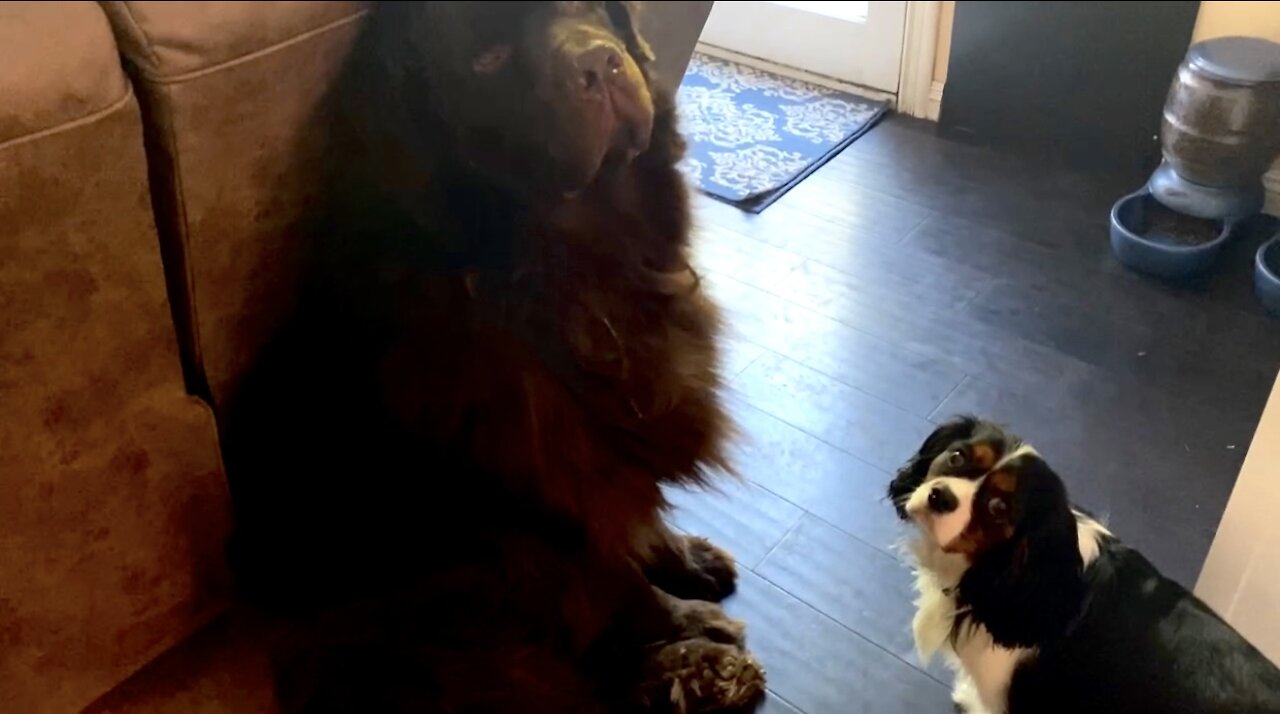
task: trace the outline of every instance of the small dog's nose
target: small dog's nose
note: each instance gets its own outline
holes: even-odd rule
[[[929,510],[937,514],[945,514],[956,510],[959,504],[957,499],[950,489],[944,486],[934,486],[928,495],[927,499],[927,503]]]
[[[598,44],[585,51],[577,57],[576,64],[581,74],[581,88],[586,91],[595,93],[605,91],[605,84],[621,73],[623,66],[623,59],[618,49],[606,44]]]

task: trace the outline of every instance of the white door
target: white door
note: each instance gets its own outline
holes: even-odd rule
[[[720,0],[715,3],[700,40],[707,44],[794,68],[891,93],[897,93],[905,24],[906,1],[841,1],[753,2]]]
[[[1280,382],[1278,378],[1259,423],[1198,582],[1195,592],[1274,662],[1280,664],[1280,520],[1276,515],[1280,505]]]

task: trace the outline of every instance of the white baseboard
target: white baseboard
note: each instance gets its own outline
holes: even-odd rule
[[[1280,162],[1278,162],[1263,176],[1263,182],[1266,193],[1266,200],[1264,206],[1264,212],[1274,216],[1280,216]]]
[[[891,107],[896,106],[896,98],[894,94],[871,88],[846,82],[833,78],[808,72],[804,70],[774,63],[766,60],[723,48],[699,42],[695,51],[714,57],[730,61],[783,76],[850,93],[869,99],[889,102]]]
[[[930,111],[936,105],[930,100],[942,3],[936,0],[912,0],[906,3],[904,35],[899,73],[897,107],[899,112],[915,117],[937,120],[937,111],[930,117]]]
[[[926,118],[932,121],[937,121],[940,115],[940,109],[944,88],[944,83],[939,81],[933,81],[929,93],[926,114]]]

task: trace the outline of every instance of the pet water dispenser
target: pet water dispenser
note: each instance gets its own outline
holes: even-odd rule
[[[1262,177],[1280,152],[1280,44],[1257,38],[1226,37],[1193,44],[1172,82],[1164,108],[1161,128],[1162,162],[1143,189],[1120,199],[1111,211],[1111,244],[1118,261],[1135,270],[1173,280],[1194,278],[1212,269],[1222,245],[1231,238],[1240,222],[1260,212],[1265,198]],[[1266,255],[1280,254],[1280,248]]]

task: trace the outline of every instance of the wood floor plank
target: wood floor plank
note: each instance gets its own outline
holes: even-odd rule
[[[671,523],[688,534],[706,537],[732,554],[741,567],[753,568],[776,546],[805,513],[801,508],[750,482],[726,476],[717,480],[712,488],[704,489],[666,488],[665,494],[674,507],[669,517]]]
[[[897,199],[881,194],[848,192],[842,182],[826,180],[825,175],[814,182],[803,182],[783,197],[787,208],[821,216],[826,220],[868,237],[874,242],[883,245],[892,244],[915,228],[920,222],[932,214],[932,208],[910,201]]]
[[[809,515],[754,569],[757,574],[905,661],[923,669],[916,656],[911,627],[915,598],[910,570],[903,563]]]
[[[729,613],[748,622],[748,645],[767,668],[769,688],[806,714],[916,714],[951,711],[948,692],[944,686],[821,613],[751,573],[740,576],[738,593],[725,602]]]
[[[863,541],[889,554],[895,553],[895,545],[902,534],[902,529],[886,499],[889,474],[741,400],[731,402],[732,414],[742,434],[734,442],[732,454],[735,465],[741,475]]]
[[[815,271],[804,279],[806,292],[789,292],[790,296],[808,308],[892,343],[914,354],[928,355],[952,362],[967,373],[1024,393],[1034,393],[1046,382],[1056,385],[1055,394],[1069,394],[1093,384],[1114,382],[1103,369],[1053,347],[1017,334],[1003,325],[988,325],[961,312],[940,313],[924,308],[913,310],[894,305],[869,302],[861,304],[851,301],[846,293],[824,286],[829,278]],[[1179,391],[1179,385],[1146,385]]]
[[[865,392],[920,416],[928,416],[965,376],[965,372],[949,360],[916,354],[889,342],[774,296],[760,289],[719,274],[706,276],[710,292],[722,305],[736,334]]]
[[[902,161],[887,167],[882,161],[869,160],[855,152],[849,152],[830,162],[819,178],[833,191],[885,195],[931,208],[936,215],[954,216],[983,222],[993,219],[1019,235],[1051,237],[1064,242],[1079,238],[1090,227],[1104,235],[1111,202],[1133,189],[1127,186],[1099,191],[1094,189],[1089,181],[1071,180],[1080,175],[1053,171],[1035,163],[1011,162],[998,166],[983,166],[983,161]]]
[[[1187,402],[1221,407],[1242,406],[1250,412],[1260,410],[1280,364],[1280,343],[1269,332],[1243,326],[1238,330],[1220,322],[1213,326],[1202,324],[1197,334],[1191,320],[1175,321],[1153,316],[1147,319],[1132,319],[1086,297],[1067,296],[1041,286],[1002,285],[979,297],[964,308],[963,314],[989,327],[998,328],[1097,366],[1116,377],[1157,388],[1170,384],[1182,384],[1181,394]]]
[[[855,243],[892,245],[907,234],[932,213],[928,207],[878,194],[860,195],[840,195],[840,202],[828,202],[822,197],[815,197],[817,202],[806,197],[798,199],[789,195],[760,214],[749,214],[707,197],[695,201],[695,215],[699,227],[717,226],[746,235],[762,235],[780,233],[819,236],[835,232]]]
[[[886,471],[896,469],[912,454],[933,427],[927,420],[854,389],[823,374],[779,355],[768,354],[761,357],[732,381],[731,387],[753,406],[764,411]]]
[[[1215,285],[1194,289],[1154,280],[1123,269],[1112,257],[1104,226],[1053,241],[1047,233],[1017,234],[995,217],[977,221],[939,214],[927,219],[900,244],[912,253],[930,255],[985,274],[986,279],[1013,286],[1042,286],[1041,293],[1079,301],[1083,309],[1139,324],[1175,321],[1195,335],[1222,324],[1234,330],[1254,330],[1273,347],[1280,338],[1254,300],[1243,311],[1235,300],[1219,299],[1223,286]],[[1273,222],[1259,221],[1252,242],[1245,236],[1227,247],[1238,255],[1223,258],[1217,275],[1230,284],[1250,282],[1242,270],[1250,261],[1236,249],[1243,246],[1245,254],[1262,238],[1274,232]]]
[[[954,361],[969,373],[1005,372],[1039,377],[1048,369],[1058,372],[1074,373],[1084,365],[1078,360],[1030,341],[973,324],[956,325],[953,316],[966,299],[936,300],[926,294],[908,297],[887,298],[850,283],[848,276],[810,260],[792,271],[770,289],[776,295],[861,331],[877,336],[914,353],[935,356]]]
[[[805,260],[803,256],[767,243],[744,238],[739,234],[722,229],[712,228],[700,232],[693,245],[695,266],[701,269],[711,269],[749,284],[768,284],[796,267]]]
[[[731,323],[722,336],[720,342],[721,366],[721,374],[725,380],[730,380],[735,377],[766,352],[766,348],[753,342],[744,336],[740,325],[736,323]]]
[[[759,714],[802,714],[801,712],[784,701],[775,693],[771,692],[769,696],[759,710]]]
[[[925,250],[903,250],[900,246],[864,239],[833,224],[823,231],[799,225],[762,227],[759,223],[747,228],[727,228],[712,226],[700,231],[695,241],[695,253],[703,256],[706,267],[752,285],[766,289],[794,270],[801,259],[809,259],[843,275],[839,282],[873,295],[886,295],[890,300],[926,298],[926,305],[949,306],[963,304],[985,290],[992,277],[987,268],[971,266]],[[735,270],[742,260],[718,260],[718,252],[728,252],[759,255],[757,262],[762,266],[751,272]],[[922,223],[919,230],[935,224],[934,218]]]
[[[892,271],[881,265],[866,263],[853,273],[848,268],[838,269],[812,261],[807,261],[777,278],[782,283],[772,292],[788,299],[801,296],[811,299],[820,297],[855,308],[874,308],[878,306],[900,312],[943,314],[967,303],[979,294],[981,288],[952,278],[948,275],[933,276],[928,280],[923,280],[909,271]]]

